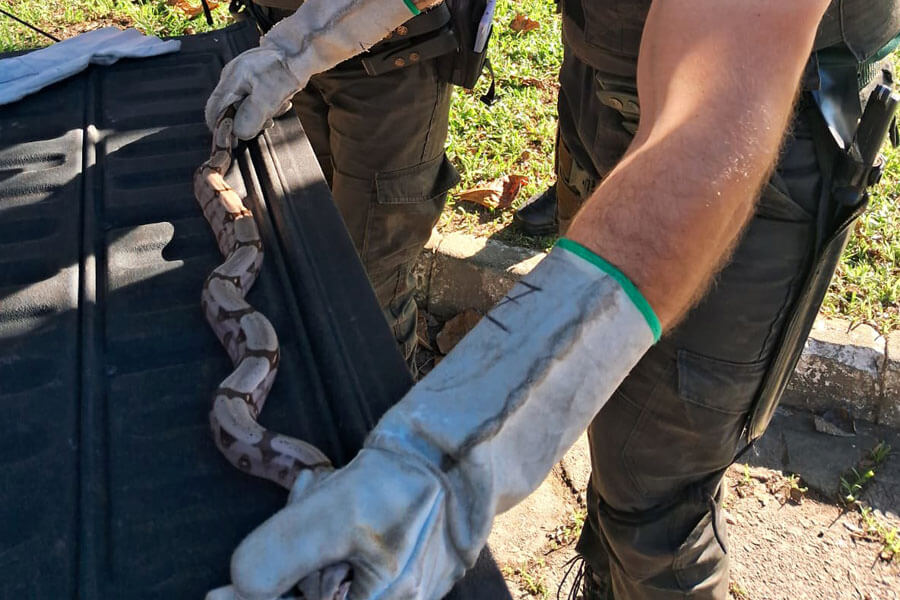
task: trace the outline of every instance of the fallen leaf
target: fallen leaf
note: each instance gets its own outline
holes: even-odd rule
[[[167,0],[166,4],[180,11],[190,18],[194,18],[203,13],[203,7],[200,0]],[[208,4],[211,11],[218,7],[219,3],[211,0],[209,0]],[[196,5],[192,4],[196,1]]]
[[[446,322],[440,333],[436,336],[436,344],[439,351],[445,355],[449,353],[455,346],[482,318],[481,314],[473,309],[467,309]]]
[[[553,88],[555,84],[555,81],[551,79],[547,80],[531,77],[519,77],[513,80],[520,85],[530,87],[534,87],[541,90],[545,90]]]
[[[495,208],[502,193],[502,184],[498,190],[493,184],[496,182],[492,182],[483,186],[478,186],[463,191],[456,194],[457,199],[469,202],[473,202],[489,208]]]
[[[481,186],[477,186],[460,192],[456,195],[457,199],[476,203],[491,209],[505,209],[510,207],[521,190],[522,186],[528,181],[527,177],[519,175],[508,175]]]
[[[524,33],[540,28],[540,23],[530,19],[521,13],[517,13],[509,26],[513,31]]]
[[[524,185],[528,180],[526,176],[516,175],[509,175],[503,178],[503,188],[499,203],[498,208],[503,209],[510,207]]]

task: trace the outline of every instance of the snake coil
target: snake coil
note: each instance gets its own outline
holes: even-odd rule
[[[333,470],[330,460],[315,446],[297,439],[269,431],[256,422],[276,376],[280,355],[278,339],[271,322],[247,302],[245,297],[259,274],[263,258],[262,240],[252,214],[239,195],[224,179],[232,161],[234,107],[220,117],[213,134],[211,157],[195,171],[193,183],[195,196],[216,238],[219,250],[225,259],[204,281],[201,302],[206,319],[234,365],[234,370],[218,385],[209,418],[215,444],[229,462],[242,471],[274,482],[290,490],[301,472],[309,469],[314,476]],[[344,600],[349,589],[351,572],[348,564],[337,564],[307,577],[298,586],[303,598],[310,600]]]

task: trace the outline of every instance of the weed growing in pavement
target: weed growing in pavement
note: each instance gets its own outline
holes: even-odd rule
[[[900,535],[897,528],[893,528],[886,525],[882,522],[870,507],[860,507],[860,524],[862,528],[862,538],[881,544],[881,549],[879,553],[879,559],[889,562],[893,560],[895,556],[900,555]]]
[[[857,506],[861,494],[866,486],[875,476],[875,469],[884,462],[891,452],[891,446],[880,440],[870,451],[857,467],[851,468],[849,472],[840,478],[840,486],[843,502],[847,507]]]
[[[577,541],[582,531],[587,514],[585,509],[579,508],[572,512],[569,516],[565,524],[558,525],[553,532],[546,534],[550,541],[550,547],[545,554],[549,554],[563,547],[568,546]]]
[[[803,498],[809,488],[801,485],[801,481],[799,476],[795,474],[792,474],[788,476],[786,483],[786,499],[796,504],[802,503]]]
[[[741,477],[733,483],[733,487],[736,497],[743,498],[752,493],[754,479],[752,478],[749,464],[744,463]],[[727,504],[726,508],[732,504],[730,496],[725,499]]]
[[[879,441],[872,449],[869,454],[870,459],[876,466],[882,464],[890,454],[892,449],[891,446],[884,441]]]
[[[729,592],[731,596],[732,600],[750,600],[750,596],[737,582],[731,581],[729,584]]]
[[[536,570],[547,566],[543,559],[538,559],[537,561],[531,562],[527,566],[511,567],[504,567],[501,571],[506,579],[516,581],[523,590],[529,595],[543,599],[548,597],[548,591],[543,581],[532,573],[532,569]]]
[[[855,468],[851,468],[850,471],[846,477],[842,476],[840,479],[841,490],[843,495],[842,499],[845,504],[851,506],[856,505],[860,494],[868,482],[873,479],[875,474],[873,469],[868,469],[861,471]]]
[[[900,534],[897,529],[890,527],[882,522],[871,508],[862,504],[860,496],[867,486],[875,477],[877,468],[887,459],[891,452],[891,446],[880,440],[867,454],[857,467],[851,469],[847,475],[841,477],[841,491],[846,510],[850,508],[857,508],[862,530],[858,536],[863,539],[881,544],[879,558],[887,562],[892,561],[900,552]]]

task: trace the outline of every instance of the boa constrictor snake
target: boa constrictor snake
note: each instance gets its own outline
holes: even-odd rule
[[[194,194],[216,238],[219,250],[226,260],[208,276],[203,286],[201,302],[207,321],[231,359],[235,369],[215,389],[213,404],[209,417],[215,444],[229,462],[242,471],[270,480],[290,490],[301,471],[312,470],[313,475],[333,470],[331,462],[319,449],[303,441],[267,430],[256,421],[274,381],[280,357],[277,335],[269,320],[246,302],[245,297],[259,274],[263,258],[263,249],[260,235],[252,214],[236,191],[226,183],[225,176],[232,162],[234,108],[230,108],[221,117],[214,132],[210,159],[201,165],[194,175]],[[344,600],[349,590],[351,571],[348,564],[337,564],[308,577],[297,585],[304,600]]]

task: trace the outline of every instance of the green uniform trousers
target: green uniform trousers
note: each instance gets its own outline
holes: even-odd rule
[[[416,345],[416,315],[414,265],[443,209],[449,189],[458,184],[459,176],[444,154],[447,135],[452,86],[437,76],[435,60],[426,61],[376,76],[369,76],[358,60],[351,59],[326,72],[313,76],[307,86],[293,98],[293,103],[382,308],[405,357],[410,361]],[[267,8],[275,19],[290,15],[291,11]]]
[[[745,430],[756,394],[813,260],[816,216],[823,184],[808,123],[796,117],[777,167],[761,194],[758,206],[733,255],[704,298],[679,325],[648,352],[588,427],[593,470],[587,495],[588,517],[577,548],[616,600],[726,599],[729,580],[726,529],[721,512],[721,475],[746,441]],[[600,102],[598,93],[611,88],[633,91],[636,83],[600,73],[576,58],[567,48],[560,76],[559,136],[571,158],[597,182],[616,165],[632,138],[622,113]],[[568,173],[560,173],[561,194],[578,195],[578,189],[566,189]]]

